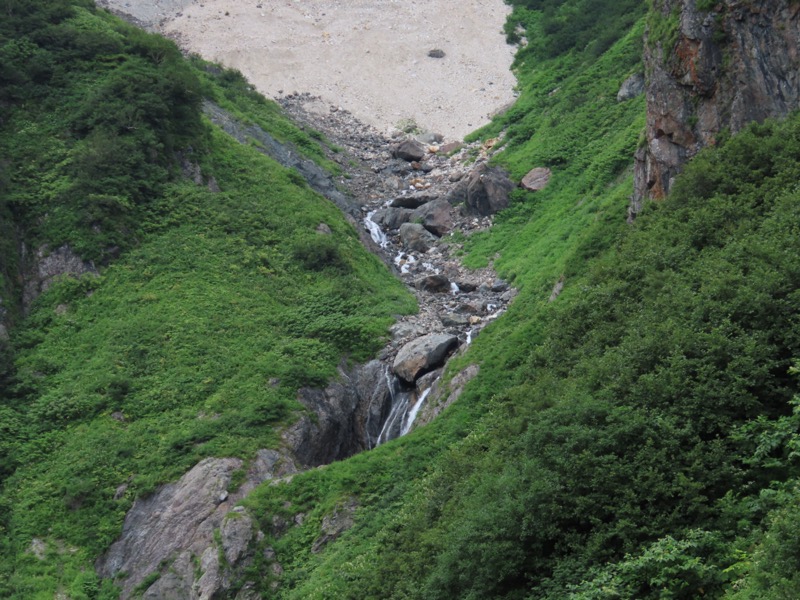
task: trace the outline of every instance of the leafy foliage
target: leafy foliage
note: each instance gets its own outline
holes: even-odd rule
[[[123,519],[133,500],[176,478],[205,456],[252,456],[257,449],[277,445],[279,428],[298,417],[297,387],[328,383],[342,359],[367,360],[382,346],[392,315],[414,311],[413,299],[382,265],[362,247],[355,232],[335,206],[310,190],[297,176],[250,147],[238,143],[205,121],[200,110],[203,94],[222,99],[231,112],[248,115],[278,139],[289,139],[310,155],[323,156],[310,136],[287,121],[274,104],[241,85],[241,75],[197,61],[186,62],[172,42],[137,30],[84,2],[5,2],[1,31],[4,114],[0,123],[2,244],[0,296],[13,324],[10,343],[0,345],[0,597],[29,599],[63,590],[73,598],[115,598],[113,583],[97,581],[92,562],[119,534]],[[101,276],[59,280],[36,300],[23,320],[18,305],[19,242],[30,248],[68,244],[75,254],[104,264]],[[182,176],[188,162],[202,182],[198,184]],[[315,232],[325,222],[329,236]]]

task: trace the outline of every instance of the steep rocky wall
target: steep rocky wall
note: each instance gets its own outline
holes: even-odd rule
[[[647,112],[646,143],[636,153],[635,188],[630,211],[632,217],[639,212],[644,200],[664,198],[683,165],[703,147],[715,144],[720,132],[727,130],[735,134],[749,122],[785,116],[800,105],[800,3],[796,0],[726,0],[715,3],[693,0],[654,0],[645,45],[644,59],[647,76]]]

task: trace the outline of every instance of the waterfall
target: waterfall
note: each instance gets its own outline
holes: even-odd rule
[[[407,434],[410,430],[422,405],[429,394],[432,388],[428,388],[422,393],[417,401],[407,415],[405,424],[400,434],[402,436]]]
[[[399,437],[398,430],[402,424],[404,416],[408,407],[410,396],[411,394],[407,392],[401,392],[393,395],[393,402],[391,410],[386,420],[376,441],[376,446]]]
[[[372,220],[372,217],[376,211],[369,212],[364,220],[365,227],[370,233],[372,240],[383,249],[387,248],[389,242],[386,235],[377,223]]]

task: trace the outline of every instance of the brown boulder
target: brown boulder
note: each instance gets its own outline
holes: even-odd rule
[[[412,215],[410,220],[420,222],[423,227],[435,235],[440,237],[452,230],[454,223],[452,212],[453,210],[452,206],[446,199],[439,199],[427,203],[416,209]]]
[[[521,187],[529,191],[539,191],[545,188],[549,182],[552,175],[551,169],[544,167],[538,167],[533,169],[524,176],[521,182]]]

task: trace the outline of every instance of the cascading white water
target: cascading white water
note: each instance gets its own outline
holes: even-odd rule
[[[376,211],[370,211],[364,219],[364,226],[369,232],[373,241],[383,249],[387,248],[389,242],[388,238],[379,225],[372,220],[372,217]]]
[[[392,435],[393,429],[400,418],[402,423],[402,417],[407,410],[409,398],[408,394],[397,394],[397,400],[393,394],[393,402],[391,410],[380,432],[375,445],[378,446],[397,437]]]
[[[455,282],[451,282],[450,285],[450,290],[452,295],[457,295],[461,291],[459,287]]]
[[[472,339],[473,329],[469,329],[471,330],[468,330],[466,338],[466,344],[469,345],[472,343]]]
[[[410,430],[422,405],[431,391],[432,388],[428,388],[422,393],[417,401],[408,413],[406,417],[406,422],[401,431],[400,436],[406,435]]]

